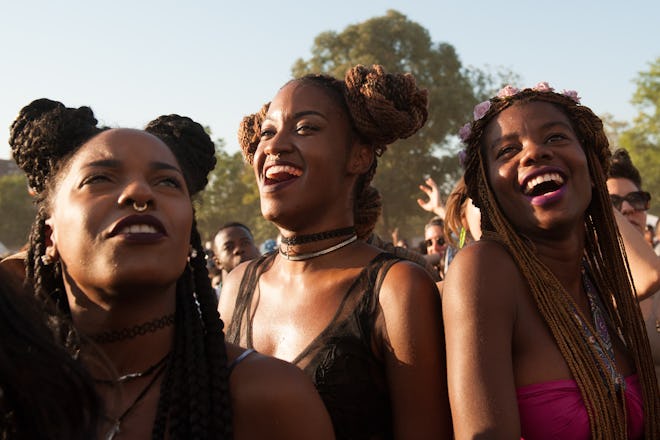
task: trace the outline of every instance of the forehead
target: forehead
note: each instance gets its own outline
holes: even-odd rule
[[[266,118],[269,119],[285,119],[301,112],[314,111],[319,113],[327,118],[336,117],[347,117],[340,105],[328,90],[321,86],[307,82],[297,81],[293,81],[283,87],[272,100]]]
[[[148,165],[157,162],[173,166],[180,170],[177,160],[169,148],[158,138],[141,130],[127,129],[110,129],[100,133],[82,145],[74,157],[71,166],[80,166],[92,161],[112,159],[127,163]]]
[[[609,194],[613,194],[623,196],[627,195],[628,193],[638,191],[639,189],[630,179],[624,178],[608,178],[606,182]]]
[[[530,102],[516,103],[499,113],[487,126],[485,132],[485,136],[486,144],[500,136],[508,134],[512,132],[519,133],[540,128],[548,124],[555,123],[563,124],[572,129],[572,125],[565,113],[556,106],[550,103],[541,101],[532,101]]]
[[[216,244],[220,245],[228,241],[239,240],[245,238],[251,239],[250,235],[246,229],[242,227],[238,226],[233,226],[224,229],[217,234],[216,239]]]
[[[443,228],[437,225],[430,225],[432,226],[428,226],[425,230],[425,238],[435,237],[442,236],[444,235]]]

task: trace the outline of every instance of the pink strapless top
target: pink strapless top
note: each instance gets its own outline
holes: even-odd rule
[[[521,431],[522,438],[527,440],[573,439],[578,440],[591,438],[591,434],[588,416],[579,388],[574,380],[558,380],[525,386],[517,389],[517,397],[520,417]],[[628,439],[642,439],[644,434],[643,401],[641,389],[637,375],[634,374],[625,378],[626,385],[625,394],[628,434]]]

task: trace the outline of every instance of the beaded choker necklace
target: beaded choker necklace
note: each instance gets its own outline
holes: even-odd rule
[[[280,242],[288,246],[302,244],[334,238],[357,233],[354,226],[349,227],[346,227],[323,232],[303,235],[295,235],[291,237],[283,237]]]
[[[327,254],[340,249],[356,241],[358,235],[354,234],[347,239],[337,244],[330,247],[313,252],[309,253],[301,254],[297,254],[291,255],[288,250],[288,245],[286,251],[280,247],[279,251],[287,260],[294,261],[301,261],[306,260]]]
[[[105,344],[133,338],[149,333],[154,332],[174,324],[175,318],[175,314],[173,313],[148,322],[119,330],[107,331],[88,336],[95,342],[101,344]]]

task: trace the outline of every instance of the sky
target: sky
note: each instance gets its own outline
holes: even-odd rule
[[[309,58],[315,36],[324,31],[340,32],[346,27],[383,14],[393,8],[427,29],[433,41],[452,44],[463,65],[487,69],[506,68],[520,75],[524,87],[546,80],[557,89],[576,89],[584,103],[600,115],[608,113],[620,121],[631,122],[637,111],[629,102],[635,90],[634,78],[660,55],[660,2],[656,0],[572,0],[537,1],[435,0],[368,1],[344,0],[313,2],[294,1],[154,0],[73,1],[0,0],[0,158],[10,158],[9,127],[21,108],[41,96],[57,100],[70,107],[89,105],[102,125],[140,128],[159,115],[174,113],[189,116],[212,129],[213,137],[225,139],[228,151],[237,151],[236,131],[241,118],[260,109],[291,76],[291,67],[298,58]]]

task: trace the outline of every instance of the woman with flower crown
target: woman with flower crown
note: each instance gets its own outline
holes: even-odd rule
[[[456,438],[589,439],[660,438],[660,400],[647,340],[605,182],[610,153],[601,122],[587,107],[580,105],[576,91],[556,92],[545,82],[521,91],[508,85],[496,96],[476,106],[472,123],[466,125],[460,134],[465,145],[465,179],[468,195],[481,210],[482,239],[458,252],[444,282],[443,307],[447,345],[449,391]]]
[[[260,113],[245,117],[238,136],[246,159],[252,164],[260,193],[262,214],[277,226],[283,239],[278,251],[233,269],[224,285],[220,299],[220,314],[228,323],[227,340],[291,362],[305,371],[313,380],[331,416],[338,439],[440,439],[452,436],[447,395],[440,301],[435,285],[423,268],[367,244],[382,207],[379,194],[370,184],[375,172],[377,157],[395,140],[413,135],[425,122],[427,115],[426,92],[417,88],[413,77],[407,74],[386,74],[381,66],[350,68],[344,81],[322,75],[312,75],[287,82]]]

